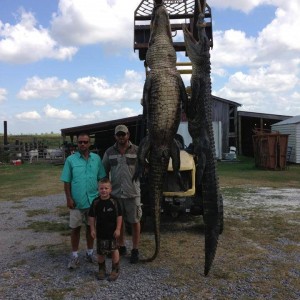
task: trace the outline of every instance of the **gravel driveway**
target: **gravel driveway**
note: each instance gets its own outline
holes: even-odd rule
[[[170,284],[172,277],[172,271],[165,265],[161,266],[148,264],[131,265],[126,257],[121,260],[121,273],[117,282],[100,281],[96,279],[97,265],[93,265],[81,260],[81,268],[70,272],[66,267],[69,253],[69,237],[57,232],[39,232],[26,228],[31,222],[37,221],[61,223],[67,223],[67,219],[58,215],[57,208],[65,205],[65,199],[63,194],[44,197],[25,198],[19,201],[12,201],[0,202],[0,250],[1,254],[0,259],[0,299],[275,299],[270,295],[263,295],[259,297],[251,292],[251,284],[245,283],[244,290],[240,291],[238,286],[228,288],[228,292],[224,295],[224,288],[220,291],[217,285],[227,286],[226,279],[213,275],[213,280],[209,277],[200,276],[180,284]],[[286,190],[258,189],[245,194],[243,202],[225,200],[225,212],[235,205],[235,209],[240,205],[246,210],[251,207],[256,206],[272,211],[299,210],[299,196],[300,190]],[[300,280],[300,249],[295,257],[295,279]],[[47,214],[39,214],[29,217],[27,211],[34,210],[48,210]],[[300,291],[293,287],[295,299],[300,298]],[[278,201],[278,197],[273,195],[285,195],[285,202]],[[195,280],[199,290],[190,291],[190,285],[195,285]],[[223,255],[219,262],[215,260],[216,264],[220,263],[227,264]],[[222,248],[222,240],[218,246]],[[82,258],[85,252],[81,252]]]

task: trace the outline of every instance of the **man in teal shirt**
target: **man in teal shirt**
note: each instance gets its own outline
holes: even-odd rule
[[[91,262],[94,262],[93,249],[94,241],[91,236],[88,224],[88,212],[93,200],[99,196],[98,191],[98,181],[107,176],[101,160],[100,156],[89,151],[90,143],[90,139],[88,134],[82,133],[77,137],[78,151],[71,155],[67,158],[60,178],[64,183],[64,189],[67,201],[67,206],[70,210],[71,245],[72,247],[72,256],[68,266],[69,269],[73,269],[79,266],[79,262],[78,251],[80,239],[80,232],[82,224],[86,224],[86,238],[87,246],[86,259]]]

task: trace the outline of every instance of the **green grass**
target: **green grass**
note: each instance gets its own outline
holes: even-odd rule
[[[69,234],[69,228],[68,223],[61,223],[42,221],[33,221],[35,222],[30,222],[28,226],[27,225],[27,229],[31,229],[35,231],[36,232],[59,232],[63,235]]]
[[[62,165],[57,166],[46,163],[35,163],[31,164],[25,163],[20,166],[8,165],[0,165],[0,201],[10,200],[17,201],[23,198],[33,196],[44,196],[63,192],[63,185],[59,179],[62,169]],[[232,194],[240,194],[248,186],[262,187],[287,188],[300,188],[300,165],[290,165],[287,170],[281,171],[276,171],[257,169],[254,164],[254,159],[246,157],[239,157],[240,162],[235,163],[221,162],[218,163],[218,173],[221,188]]]
[[[63,243],[59,244],[50,244],[45,246],[47,254],[52,257],[57,257],[62,255],[66,255],[64,254],[69,251],[69,244]]]
[[[35,196],[44,196],[63,192],[63,185],[59,179],[62,170],[62,166],[56,166],[51,164],[45,163],[40,164],[36,163],[31,164],[25,163],[19,166],[9,165],[0,165],[0,180],[1,184],[0,189],[0,201],[4,201],[11,200],[15,201],[26,197]]]
[[[14,267],[16,267],[14,268],[19,267],[26,264],[28,262],[24,259],[19,260],[13,261],[12,266],[11,264],[12,269]]]
[[[69,209],[65,206],[60,206],[56,207],[56,214],[61,217],[68,217],[69,215]]]
[[[40,215],[44,215],[49,213],[49,210],[45,209],[36,209],[32,210],[26,210],[26,213],[28,217],[32,217]]]
[[[61,134],[57,133],[49,134],[51,133],[47,134],[43,134],[27,135],[23,134],[17,135],[9,135],[7,136],[8,140],[8,144],[15,145],[16,141],[19,141],[19,143],[29,143],[27,144],[33,143],[37,143],[37,142],[41,143],[50,148],[56,148],[61,146],[62,142],[62,138]],[[0,134],[1,140],[3,140],[3,134]]]
[[[240,162],[218,162],[218,174],[220,181],[220,186],[231,186],[235,187],[248,185],[262,187],[267,187],[282,188],[286,187],[291,188],[300,188],[300,165],[293,164],[289,165],[286,170],[267,170],[256,168],[254,162],[254,158],[244,157],[239,157]]]
[[[65,288],[59,289],[51,288],[46,292],[46,296],[48,299],[55,300],[63,300],[66,294],[76,290],[75,288]]]

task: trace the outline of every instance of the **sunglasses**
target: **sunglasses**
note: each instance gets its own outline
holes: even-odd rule
[[[119,137],[121,136],[125,136],[127,134],[123,132],[119,132],[115,135]]]
[[[88,144],[90,142],[88,141],[78,141],[78,144]]]

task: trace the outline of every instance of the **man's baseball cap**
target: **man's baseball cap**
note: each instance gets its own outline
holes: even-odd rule
[[[119,132],[124,132],[126,134],[129,132],[127,126],[123,125],[119,125],[115,127],[115,134],[117,134]]]

